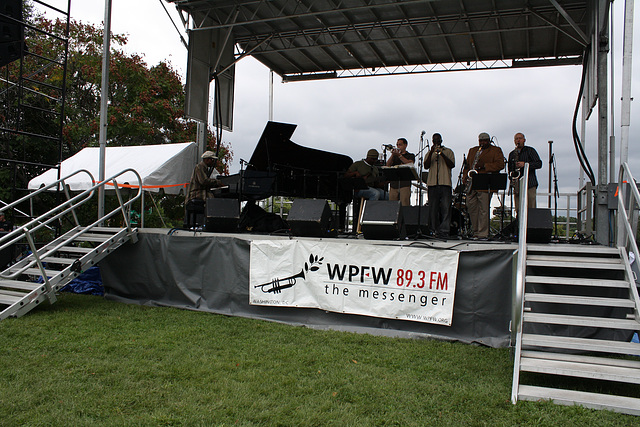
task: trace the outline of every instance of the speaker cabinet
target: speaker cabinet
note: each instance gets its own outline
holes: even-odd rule
[[[551,239],[553,229],[553,225],[551,211],[550,209],[536,208],[529,208],[528,211],[527,236],[527,243],[549,243]]]
[[[429,229],[428,225],[429,219],[429,211],[428,206],[403,206],[401,209],[405,227],[406,234],[410,236],[417,234],[419,229],[423,235],[428,235]]]
[[[238,200],[234,199],[214,198],[208,198],[206,201],[205,218],[205,230],[208,232],[234,232],[238,231],[238,226],[240,213]]]
[[[24,43],[24,29],[22,24],[0,17],[0,68],[20,58],[21,50]],[[18,21],[22,21],[22,0],[3,0],[0,6],[0,13],[10,17]]]
[[[361,230],[365,239],[390,240],[404,238],[406,234],[400,201],[370,201],[366,200],[361,223]]]
[[[332,230],[332,213],[328,203],[325,199],[295,199],[289,212],[287,219],[292,235],[310,237],[329,237],[335,235],[335,231]]]

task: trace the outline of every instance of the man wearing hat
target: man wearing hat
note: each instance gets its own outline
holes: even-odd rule
[[[368,188],[364,189],[358,190],[355,195],[356,198],[364,198],[368,200],[383,200],[388,199],[387,193],[381,187],[379,170],[375,163],[376,163],[379,157],[379,152],[375,149],[368,150],[366,158],[355,162],[350,166],[345,174],[346,178],[357,177],[363,178]]]
[[[479,145],[471,148],[468,153],[463,171],[463,184],[465,184],[466,200],[466,204],[472,225],[473,233],[473,238],[487,239],[489,235],[490,207],[491,194],[486,190],[480,190],[476,191],[471,189],[474,174],[484,174],[502,171],[505,165],[504,156],[502,150],[498,147],[491,144],[491,139],[488,133],[483,132],[478,135]]]
[[[201,155],[202,161],[196,165],[192,174],[186,195],[185,204],[186,213],[185,216],[185,227],[188,228],[203,224],[196,224],[196,219],[198,214],[204,214],[205,199],[212,196],[209,189],[224,186],[219,180],[210,177],[214,170],[218,159],[214,152],[207,151]]]

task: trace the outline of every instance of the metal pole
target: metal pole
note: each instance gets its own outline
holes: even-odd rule
[[[552,150],[553,141],[549,140],[551,141],[548,141],[549,151],[549,155],[548,160],[549,158],[548,177],[548,208],[551,208],[551,204],[552,184],[552,164],[553,148]]]
[[[615,166],[616,162],[615,155],[615,123],[614,119],[615,108],[613,108],[615,104],[614,98],[615,94],[614,84],[615,80],[614,67],[615,59],[614,57],[615,49],[611,49],[610,68],[610,120],[611,134],[609,137],[609,182],[616,182],[616,170]],[[615,45],[614,38],[614,14],[612,10],[610,14],[610,21],[609,36],[611,45]]]
[[[101,182],[105,180],[105,176],[107,125],[109,72],[110,56],[110,38],[111,12],[112,0],[105,0],[105,12],[104,21],[103,44],[102,67],[101,92],[100,126],[99,133],[99,176],[98,180]],[[98,218],[104,217],[104,186],[100,186],[98,190]]]
[[[620,152],[620,165],[628,161],[629,130],[630,122],[631,89],[632,67],[633,32],[634,14],[634,0],[625,0],[625,19],[623,48],[622,81],[621,125]]]
[[[274,100],[273,93],[274,72],[271,69],[270,73],[269,86],[269,121],[273,121],[273,98]]]

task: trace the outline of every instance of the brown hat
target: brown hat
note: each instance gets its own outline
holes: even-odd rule
[[[201,158],[204,159],[210,158],[212,159],[216,159],[217,161],[218,157],[215,154],[214,152],[210,151],[206,151],[202,154]]]
[[[371,158],[375,157],[377,159],[379,156],[379,152],[375,149],[369,149],[367,153],[367,158]]]
[[[483,132],[479,134],[478,139],[479,140],[491,140],[489,133]]]

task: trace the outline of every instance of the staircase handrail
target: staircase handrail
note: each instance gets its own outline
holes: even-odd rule
[[[122,213],[126,228],[129,232],[133,231],[126,211],[128,207],[141,197],[142,188],[140,175],[134,169],[128,168],[100,182],[94,184],[93,186],[70,199],[66,185],[65,190],[68,200],[13,231],[0,239],[0,250],[26,237],[26,239],[34,256],[34,260],[10,274],[0,274],[1,278],[14,278],[21,274],[27,269],[37,265],[49,289],[48,282],[41,259],[51,254],[83,234],[117,214]],[[81,228],[75,213],[75,209],[88,201],[96,193],[96,189],[112,182],[120,205],[88,226]],[[72,213],[76,222],[76,232],[72,233],[52,247],[48,247],[41,254],[36,248],[32,236],[38,230],[57,220],[70,212]],[[138,183],[138,193],[124,203],[116,178],[130,171],[136,176]],[[30,196],[26,196],[14,203],[22,202],[60,183],[76,173],[74,173],[34,192]]]
[[[513,404],[517,403],[519,379],[522,332],[522,320],[524,312],[524,297],[526,265],[528,206],[528,199],[527,195],[528,189],[529,163],[525,163],[524,170],[519,182],[519,192],[518,231],[518,249],[516,271],[516,277],[512,291],[513,295],[512,300],[512,316],[511,329],[512,343],[515,347],[514,362],[514,368],[511,398]]]
[[[65,181],[78,174],[85,173],[89,176],[91,182],[95,182],[92,174],[87,169],[80,169],[45,186],[41,187],[37,190],[28,194],[21,198],[11,203],[7,204],[3,202],[3,205],[0,209],[0,213],[12,210],[17,210],[16,207],[42,193],[48,191],[54,187],[58,190],[67,188]],[[0,239],[0,244],[8,238],[13,233],[9,233]],[[33,220],[29,224],[39,219],[37,218],[30,218]],[[68,200],[68,192],[65,193]],[[91,193],[88,197],[89,199],[92,195]]]
[[[640,207],[640,193],[634,178],[626,161],[620,166],[619,173],[617,197],[618,195],[617,248],[626,249],[628,243],[636,258],[636,262],[640,262],[640,254],[629,215],[627,213],[627,207],[630,213],[637,207]],[[635,304],[635,313],[636,319],[640,318],[640,297],[638,293],[637,286],[633,276],[629,277],[630,292]],[[625,205],[625,191],[623,191],[627,186],[630,190],[631,197]]]

